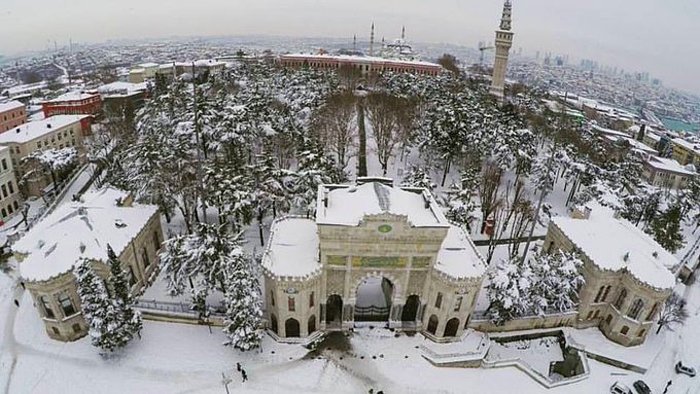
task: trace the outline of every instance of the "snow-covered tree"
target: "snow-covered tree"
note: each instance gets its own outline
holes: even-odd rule
[[[452,184],[449,189],[445,192],[446,195],[443,202],[448,208],[446,212],[447,219],[454,224],[466,229],[471,233],[472,227],[472,222],[476,219],[473,214],[475,207],[471,197],[476,193],[478,182],[478,175],[474,169],[468,169],[461,172],[459,183]]]
[[[423,188],[431,192],[432,192],[437,185],[433,183],[429,173],[425,171],[422,167],[416,166],[412,166],[410,170],[406,173],[402,181],[401,186],[410,187],[414,187]]]
[[[488,310],[489,317],[495,324],[502,324],[506,321],[519,317],[561,312],[570,310],[576,307],[578,303],[578,291],[585,281],[580,271],[583,263],[575,254],[558,251],[552,254],[537,253],[532,259],[523,260],[518,256],[509,260],[500,260],[488,273],[489,282],[486,288],[490,302]]]
[[[227,309],[223,330],[230,340],[226,344],[242,350],[249,350],[259,347],[262,337],[261,325],[262,315],[262,299],[258,277],[258,272],[250,257],[246,255],[239,249],[227,257],[232,261],[227,271],[225,281],[227,290],[225,294],[225,302]]]
[[[681,214],[681,209],[678,204],[674,204],[661,214],[652,222],[647,230],[661,246],[668,250],[669,252],[674,253],[684,245],[684,238],[682,232],[681,223],[682,219]]]
[[[109,295],[102,279],[96,274],[88,260],[83,260],[76,268],[77,290],[81,303],[81,307],[83,315],[89,327],[88,332],[91,338],[91,342],[94,346],[106,351],[112,351],[117,348],[123,346],[124,342],[119,334],[121,323],[118,310]]]
[[[110,270],[110,275],[108,282],[111,292],[111,297],[117,308],[122,320],[122,325],[121,329],[124,340],[128,342],[136,335],[140,336],[140,332],[143,326],[142,319],[139,311],[134,310],[135,299],[132,297],[130,289],[130,281],[127,280],[126,275],[122,268],[121,264],[110,245],[107,248],[108,262]]]
[[[73,147],[67,147],[63,148],[52,148],[41,151],[36,151],[22,160],[30,166],[29,162],[34,161],[40,165],[40,167],[49,172],[53,184],[55,185],[58,180],[57,173],[58,173],[75,165],[78,159],[78,151]]]
[[[318,185],[342,181],[338,176],[334,176],[334,166],[330,161],[315,149],[302,151],[299,155],[299,161],[298,168],[291,178],[291,184],[289,188],[292,196],[292,206],[299,212],[309,216],[313,215],[315,210],[318,189]]]

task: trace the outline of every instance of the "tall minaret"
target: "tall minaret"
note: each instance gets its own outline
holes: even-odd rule
[[[405,26],[402,26],[402,30],[401,37],[402,40],[405,40]]]
[[[369,56],[373,56],[374,35],[374,23],[372,22],[371,28],[370,41]]]
[[[512,41],[514,33],[511,30],[511,17],[512,5],[510,0],[505,0],[500,27],[496,32],[496,36],[495,45],[496,49],[495,56],[495,61],[493,69],[492,83],[490,89],[490,93],[501,99],[504,95],[504,84],[509,52],[512,45]]]

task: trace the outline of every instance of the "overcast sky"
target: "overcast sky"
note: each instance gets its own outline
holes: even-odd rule
[[[115,38],[145,38],[171,36],[265,34],[299,36],[351,37],[356,33],[358,38],[368,35],[369,25],[374,20],[378,39],[398,37],[402,25],[406,25],[408,39],[422,42],[447,42],[475,47],[479,41],[492,41],[502,7],[502,0],[175,0],[2,0],[0,8],[0,54],[9,55],[26,50],[46,48],[48,42],[67,43],[71,36],[75,42],[97,42]],[[579,58],[590,58],[627,69],[645,70],[663,79],[666,84],[700,93],[700,0],[514,0],[513,11],[514,47],[532,53],[536,50],[557,52]]]

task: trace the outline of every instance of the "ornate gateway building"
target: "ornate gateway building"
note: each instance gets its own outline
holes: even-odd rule
[[[346,331],[363,321],[407,331],[420,331],[433,340],[440,341],[460,337],[470,318],[486,267],[470,238],[460,229],[449,224],[432,196],[423,189],[394,187],[392,180],[384,178],[361,178],[356,185],[322,185],[318,191],[316,219],[286,217],[274,221],[262,263],[265,271],[266,311],[270,330],[281,340],[308,336],[317,331]]]

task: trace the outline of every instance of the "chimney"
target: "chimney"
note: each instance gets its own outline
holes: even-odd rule
[[[46,123],[48,124],[46,125],[48,129],[51,129],[52,127],[50,123]]]

